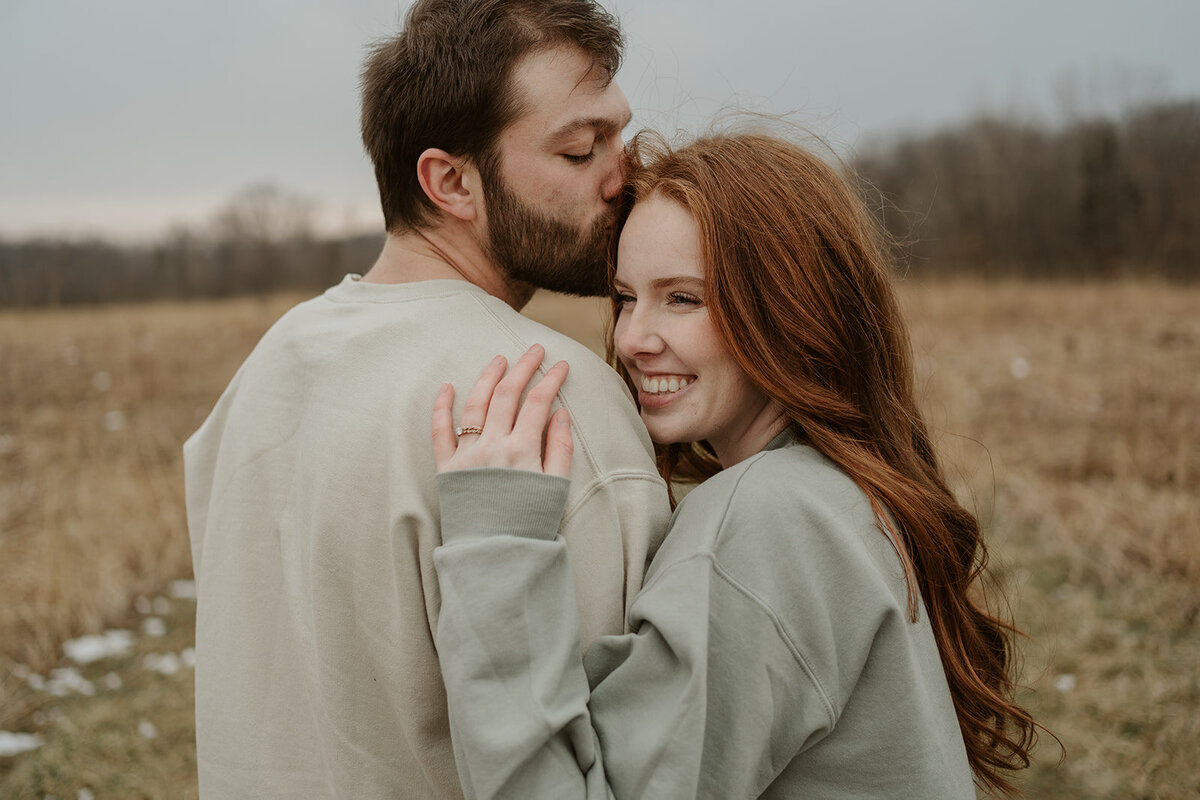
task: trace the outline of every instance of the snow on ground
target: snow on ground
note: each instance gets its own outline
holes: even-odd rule
[[[38,735],[34,734],[16,732],[0,731],[0,757],[9,757],[39,748],[42,744],[42,740]]]
[[[85,636],[65,642],[63,646],[66,657],[80,664],[87,664],[107,658],[127,655],[133,646],[133,633],[127,630],[111,630],[102,634]]]
[[[170,593],[173,598],[181,599],[196,600],[196,589],[194,580],[175,580],[170,582]]]

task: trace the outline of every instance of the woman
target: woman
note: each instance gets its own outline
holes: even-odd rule
[[[628,616],[629,634],[601,639],[581,661],[569,568],[555,531],[565,495],[571,436],[564,409],[544,423],[567,366],[552,366],[518,409],[518,397],[541,361],[535,348],[506,375],[502,361],[489,366],[464,407],[461,439],[451,430],[452,387],[444,386],[436,404],[434,429],[444,542],[435,555],[443,599],[437,637],[460,771],[468,796],[975,798],[975,788],[1014,794],[1004,771],[1027,766],[1035,723],[1012,699],[1010,625],[990,615],[977,601],[985,554],[976,521],[947,490],[914,397],[908,341],[870,215],[838,173],[801,148],[775,138],[746,135],[702,139],[673,153],[661,145],[629,178],[615,277],[615,329],[609,346],[636,395],[665,475],[704,480],[680,505]]]

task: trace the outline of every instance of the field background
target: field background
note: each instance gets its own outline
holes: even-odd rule
[[[1024,644],[1023,702],[1063,740],[1065,758],[1047,736],[1022,783],[1034,798],[1194,798],[1200,795],[1200,322],[1200,288],[1137,280],[1061,283],[908,280],[900,287],[913,334],[921,396],[956,487],[984,521],[996,573],[1007,587],[1017,621],[1030,637]],[[169,582],[190,577],[180,450],[264,329],[300,297],[0,312],[0,731],[37,734],[40,748],[0,759],[0,798],[195,797],[189,648],[195,605]],[[528,313],[598,348],[602,314],[598,304],[539,295]],[[135,632],[128,653],[75,668],[63,655],[64,640],[115,628]]]

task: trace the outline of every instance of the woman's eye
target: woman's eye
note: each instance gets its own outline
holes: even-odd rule
[[[632,295],[623,293],[618,293],[614,295],[614,301],[619,305],[626,306],[634,302],[635,299]]]
[[[670,302],[676,304],[690,306],[697,306],[702,303],[701,299],[693,295],[681,292],[674,292],[667,296]]]
[[[568,154],[563,154],[563,157],[571,163],[581,165],[589,162],[595,157],[595,152],[594,150],[582,155]]]

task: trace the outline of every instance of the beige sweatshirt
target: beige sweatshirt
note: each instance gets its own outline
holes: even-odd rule
[[[352,277],[289,312],[262,338],[202,426],[184,446],[188,518],[198,590],[196,692],[197,749],[201,798],[256,797],[432,798],[460,796],[435,643],[440,597],[431,553],[441,540],[429,425],[433,402],[443,380],[459,388],[456,421],[467,389],[496,353],[514,360],[536,341],[547,348],[547,365],[566,358],[572,371],[558,398],[571,414],[576,450],[569,498],[560,531],[568,543],[585,647],[599,635],[618,633],[669,516],[664,485],[654,469],[649,441],[624,387],[614,373],[586,348],[514,312],[509,306],[464,281],[436,281],[391,285],[369,284]]]

